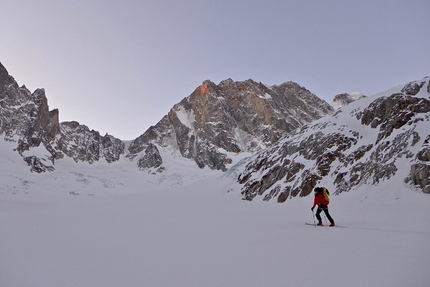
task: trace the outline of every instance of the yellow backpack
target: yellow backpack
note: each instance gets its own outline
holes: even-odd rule
[[[324,187],[323,188],[323,194],[324,198],[328,203],[329,201],[329,196],[330,194],[328,190]]]

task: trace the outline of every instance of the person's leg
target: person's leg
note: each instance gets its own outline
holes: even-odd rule
[[[330,221],[331,225],[334,225],[334,221],[332,217],[330,215],[328,209],[328,207],[324,209],[324,211],[326,215],[328,220]]]
[[[318,221],[318,225],[322,225],[322,217],[321,219],[320,213],[323,211],[319,208],[321,207],[318,207],[315,215]]]

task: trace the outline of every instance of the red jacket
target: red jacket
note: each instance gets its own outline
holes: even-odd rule
[[[321,205],[319,204],[327,206],[329,203],[324,197],[322,192],[320,192],[316,194],[314,199],[314,203],[313,207],[317,206],[315,205]]]

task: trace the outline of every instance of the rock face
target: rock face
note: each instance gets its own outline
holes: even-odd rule
[[[242,192],[244,199],[251,200],[261,195],[265,201],[275,198],[280,203],[291,197],[308,195],[318,183],[333,187],[336,193],[346,192],[362,184],[376,184],[400,174],[405,181],[426,193],[430,193],[430,107],[429,78],[409,83],[402,89],[385,95],[356,102],[339,110],[330,116],[325,117],[290,134],[271,147],[256,154],[245,164],[235,167],[238,172],[238,182],[243,185]]]
[[[24,159],[31,167],[31,171],[41,172],[54,169],[50,165],[55,153],[54,149],[51,144],[59,133],[58,110],[49,111],[44,90],[39,88],[32,95],[25,86],[19,87],[15,81],[8,73],[4,67],[0,64],[0,105],[1,109],[0,120],[0,134],[4,134],[5,140],[18,142],[16,150],[24,157]],[[46,149],[52,153],[47,159],[41,160],[35,156],[24,156],[24,152],[29,151],[30,148],[37,147],[42,144],[45,145]]]
[[[150,128],[142,135],[131,143],[128,150],[128,158],[141,157],[143,153],[152,143],[160,148],[173,147],[178,150],[183,157],[194,160],[200,168],[208,167],[214,169],[225,171],[232,160],[229,155],[244,152],[256,152],[278,141],[282,136],[307,123],[333,112],[332,107],[304,88],[293,82],[288,82],[278,86],[269,86],[249,80],[241,82],[235,82],[228,78],[217,85],[207,80],[189,96],[173,107],[168,114],[156,125]],[[145,166],[144,160],[140,159],[141,165]]]
[[[0,120],[0,132],[5,134],[5,137],[12,138],[16,135],[21,138],[19,140],[18,151],[21,153],[32,147],[38,146],[43,142],[47,143],[53,140],[59,132],[58,114],[58,110],[49,111],[45,94],[44,89],[38,89],[32,95],[25,86],[19,87],[13,78],[9,75],[4,67],[0,64],[0,105],[1,109]]]
[[[121,155],[125,153],[125,145],[121,140],[107,134],[102,137],[98,131],[90,130],[86,125],[81,125],[77,122],[63,122],[60,124],[61,136],[61,140],[59,141],[57,146],[63,153],[77,161],[85,161],[91,163],[104,159],[109,163],[119,160]]]
[[[162,163],[162,159],[158,150],[156,146],[150,143],[146,149],[145,150],[145,156],[139,159],[138,164],[139,169],[141,170],[151,168],[158,168]]]

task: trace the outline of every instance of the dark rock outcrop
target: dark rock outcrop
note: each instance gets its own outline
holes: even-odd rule
[[[76,162],[81,161],[92,163],[99,160],[104,159],[109,163],[119,160],[121,155],[124,154],[125,146],[122,141],[110,135],[101,136],[98,131],[90,130],[87,126],[82,125],[75,121],[71,122],[61,122],[61,140],[59,140],[57,145],[58,149],[69,157],[73,158]]]
[[[335,95],[333,99],[332,106],[336,109],[338,109],[351,103],[361,99],[366,98],[366,96],[365,96],[360,93],[353,93],[352,95],[348,93],[340,93],[336,95]]]
[[[140,170],[152,168],[158,168],[162,163],[162,159],[160,155],[159,151],[155,145],[151,144],[149,144],[145,151],[145,155],[141,158],[138,161],[138,166]]]

